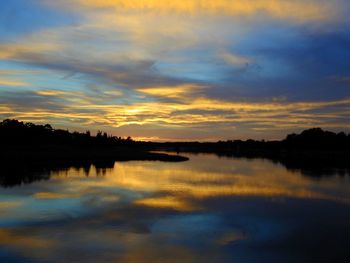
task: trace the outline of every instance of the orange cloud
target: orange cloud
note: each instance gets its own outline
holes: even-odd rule
[[[53,96],[64,95],[66,94],[67,96],[67,92],[56,90],[40,90],[36,91],[36,94],[44,96]]]
[[[138,91],[145,94],[158,97],[173,98],[177,98],[186,99],[186,97],[193,94],[196,90],[203,89],[203,87],[197,85],[193,85],[188,84],[184,85],[171,87],[166,87],[160,86],[162,87],[141,88],[137,89],[137,92]]]
[[[329,20],[335,15],[337,10],[335,2],[323,1],[280,0],[239,0],[235,1],[229,0],[175,0],[171,1],[153,0],[75,0],[71,1],[63,1],[67,6],[77,5],[83,8],[112,8],[118,11],[124,10],[128,11],[137,10],[170,13],[189,14],[191,15],[200,14],[238,16],[254,16],[263,13],[275,18],[280,19],[300,22]]]

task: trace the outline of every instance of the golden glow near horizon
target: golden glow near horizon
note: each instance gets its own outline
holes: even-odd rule
[[[329,1],[303,0],[238,0],[177,0],[173,1],[147,0],[90,0],[56,1],[40,0],[32,11],[39,7],[41,13],[52,12],[47,25],[25,22],[19,18],[13,22],[20,32],[4,32],[0,45],[0,119],[11,118],[42,123],[49,123],[58,128],[104,130],[115,135],[146,139],[167,140],[211,140],[241,138],[281,138],[287,133],[316,126],[336,130],[349,130],[350,95],[347,88],[349,75],[347,62],[348,53],[341,40],[346,38],[347,29],[340,30],[347,22],[346,12],[348,5],[344,0]]]
[[[268,126],[270,130],[283,128],[292,128],[296,126],[302,125],[302,127],[309,128],[322,125],[322,118],[336,118],[338,114],[346,115],[348,111],[340,110],[336,113],[326,113],[310,114],[309,111],[342,106],[350,105],[350,99],[336,101],[302,102],[289,103],[285,102],[258,102],[254,103],[246,102],[232,102],[221,100],[216,100],[205,98],[187,98],[181,97],[188,89],[187,85],[184,87],[172,88],[167,89],[158,87],[154,88],[140,89],[140,92],[159,98],[172,99],[176,99],[181,98],[181,101],[163,102],[142,102],[131,105],[100,105],[84,95],[52,90],[45,90],[35,92],[46,97],[57,96],[70,96],[64,100],[73,102],[72,105],[65,107],[65,112],[46,111],[40,110],[29,112],[20,112],[9,105],[0,109],[0,114],[4,114],[16,111],[18,112],[12,117],[24,120],[44,120],[48,115],[53,121],[61,119],[82,120],[88,124],[95,125],[95,123],[100,123],[108,127],[120,127],[131,124],[140,125],[167,125],[175,127],[195,127],[199,125],[208,124],[218,124],[228,122],[243,123],[252,122]],[[349,124],[342,124],[334,123],[327,126],[334,128],[350,128]],[[84,110],[90,110],[86,114]],[[283,115],[283,119],[278,117]]]

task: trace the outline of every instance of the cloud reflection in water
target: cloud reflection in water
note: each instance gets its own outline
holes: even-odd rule
[[[191,161],[182,163],[142,162],[117,162],[112,170],[107,168],[103,176],[97,176],[96,168],[51,172],[51,179],[19,187],[4,189],[0,192],[1,208],[0,259],[6,261],[27,259],[34,262],[47,261],[51,262],[74,261],[93,262],[97,259],[104,262],[233,262],[258,262],[262,260],[281,260],[288,262],[318,259],[326,259],[334,254],[341,258],[345,252],[341,249],[349,240],[345,235],[350,232],[349,223],[350,216],[348,205],[350,196],[347,178],[332,177],[315,180],[287,170],[283,167],[264,160],[254,160],[219,158],[213,155],[191,155]],[[328,247],[317,255],[310,256],[306,249]],[[332,244],[322,243],[325,239],[333,240]],[[325,223],[330,231],[323,231]]]

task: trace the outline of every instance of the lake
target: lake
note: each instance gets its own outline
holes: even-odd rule
[[[349,175],[339,171],[327,176],[308,176],[300,170],[289,170],[280,164],[261,159],[230,158],[207,154],[183,154],[189,157],[189,161],[176,163],[140,161],[116,162],[113,168],[97,168],[93,166],[82,169],[75,168],[41,171],[40,180],[28,180],[28,184],[12,185],[2,184],[0,192],[0,262],[137,262],[141,263],[158,262],[350,262],[350,184]]]

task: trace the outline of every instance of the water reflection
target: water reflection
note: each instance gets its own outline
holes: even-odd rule
[[[345,152],[337,157],[331,154],[327,155],[321,155],[316,152],[313,154],[301,152],[297,155],[294,153],[289,153],[282,154],[276,153],[270,152],[272,153],[266,152],[268,153],[245,153],[241,154],[235,153],[215,153],[219,157],[231,158],[256,159],[265,159],[277,164],[283,165],[286,169],[300,173],[305,176],[316,178],[336,176],[341,176],[345,177],[350,175],[350,165],[349,161]]]
[[[0,186],[5,187],[11,187],[19,185],[32,183],[36,181],[45,180],[50,179],[51,175],[57,171],[64,172],[68,175],[72,169],[83,172],[87,177],[91,172],[91,168],[96,169],[91,173],[98,175],[105,175],[108,169],[113,169],[114,165],[114,162],[108,161],[104,162],[101,161],[97,162],[79,162],[69,163],[71,162],[57,164],[47,163],[22,164],[14,163],[0,163],[1,170],[0,177]]]
[[[28,184],[37,181],[50,179],[51,175],[58,171],[61,172],[66,172],[67,175],[71,173],[70,170],[81,170],[86,176],[93,175],[105,175],[108,173],[108,169],[114,169],[114,161],[99,161],[97,162],[79,162],[54,164],[46,163],[31,164],[3,163],[0,162],[1,171],[0,176],[0,186],[7,187],[12,187],[17,185]],[[334,176],[343,177],[349,177],[350,173],[350,164],[342,160],[329,160],[324,162],[317,159],[313,160],[309,158],[302,158],[298,159],[285,157],[284,159],[280,157],[276,158],[272,156],[268,158],[261,158],[258,156],[241,156],[226,154],[216,154],[220,158],[228,158],[234,160],[240,159],[243,161],[249,160],[258,162],[262,160],[283,166],[288,170],[297,174],[314,178],[330,177]],[[196,156],[196,154],[191,154],[187,153],[184,155]]]
[[[93,165],[87,167],[52,170],[46,173],[46,180],[16,187],[0,189],[0,262],[7,262],[156,262],[340,262],[349,257],[348,246],[350,242],[350,186],[349,178],[337,176],[314,180],[266,160],[221,158],[211,155],[191,155],[190,161],[181,163],[149,162],[116,162],[113,167],[102,169]]]

